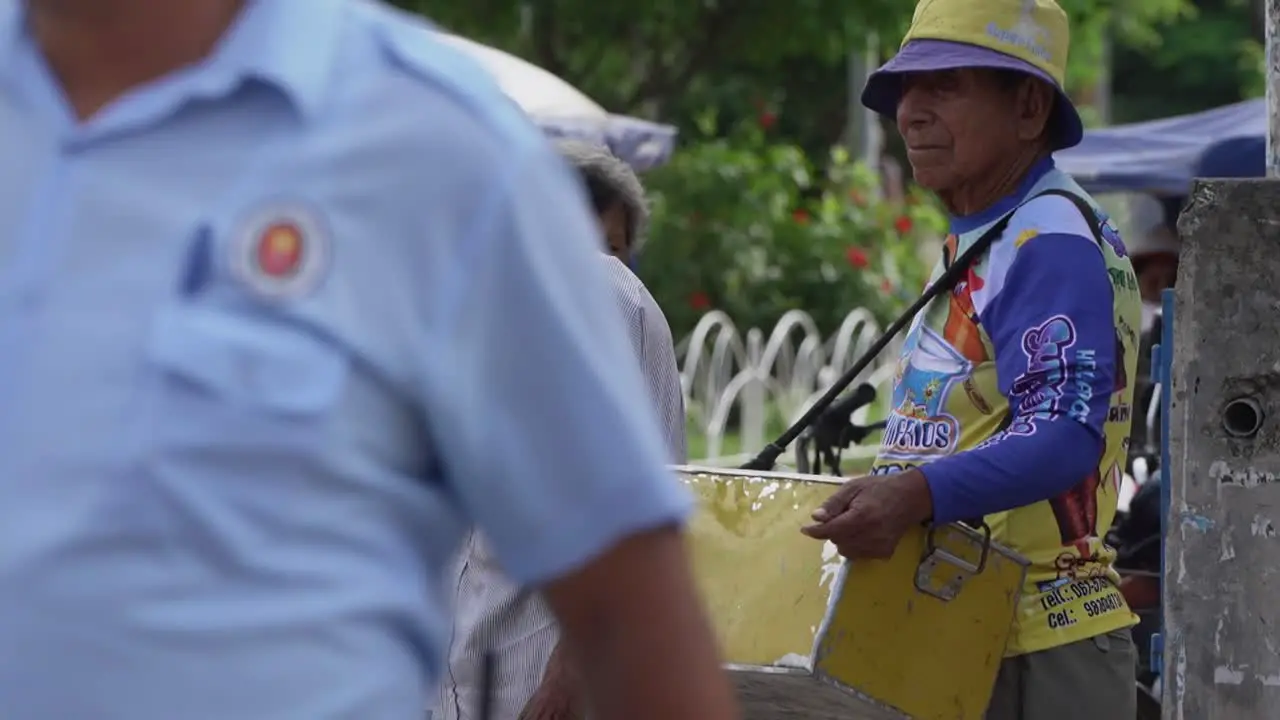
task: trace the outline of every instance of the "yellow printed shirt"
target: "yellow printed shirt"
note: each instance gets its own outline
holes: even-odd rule
[[[1008,227],[947,295],[937,299],[917,317],[905,340],[894,379],[891,411],[873,470],[880,475],[922,466],[932,494],[936,522],[987,522],[994,540],[1025,556],[1031,564],[1007,653],[1011,656],[1056,647],[1134,624],[1136,620],[1119,592],[1113,552],[1102,540],[1114,517],[1128,441],[1141,307],[1136,278],[1114,225],[1074,182],[1046,160],[1033,170],[1018,191],[981,215],[955,218],[933,280],[1001,217],[1013,211]],[[1039,194],[1049,189],[1066,190],[1086,200],[1096,216],[1088,220],[1069,198]]]

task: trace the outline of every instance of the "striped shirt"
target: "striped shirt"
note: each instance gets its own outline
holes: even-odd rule
[[[473,531],[467,536],[446,587],[455,587],[455,620],[438,702],[431,720],[515,720],[540,683],[547,662],[559,638],[554,616],[538,593],[507,580],[483,536]],[[665,316],[641,281],[618,259],[605,255],[607,277],[616,294],[628,332],[668,440],[673,462],[682,463],[686,460],[685,414],[682,389],[672,338]],[[483,653],[492,651],[496,658],[491,718],[479,718]]]
[[[640,279],[621,260],[607,254],[604,258],[609,283],[616,293],[636,356],[640,360],[642,373],[648,387],[674,462],[683,463],[687,458],[685,409],[680,375],[676,359],[672,335],[664,314]]]

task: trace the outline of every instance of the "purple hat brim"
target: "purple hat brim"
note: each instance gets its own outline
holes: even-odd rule
[[[1028,62],[1000,52],[970,44],[950,41],[921,39],[908,42],[898,53],[870,76],[861,97],[864,106],[885,117],[895,118],[902,93],[901,75],[905,73],[925,72],[965,68],[984,68],[1012,70],[1028,74],[1043,80],[1055,89],[1059,97],[1054,109],[1053,127],[1057,130],[1053,150],[1060,150],[1079,144],[1083,135],[1083,124],[1076,108],[1061,86],[1047,73]]]

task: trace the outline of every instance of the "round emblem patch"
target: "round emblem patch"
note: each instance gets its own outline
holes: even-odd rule
[[[233,244],[233,268],[237,276],[255,292],[266,297],[279,298],[301,297],[313,293],[327,275],[329,267],[329,238],[316,214],[302,205],[274,205],[256,212],[243,223]]]

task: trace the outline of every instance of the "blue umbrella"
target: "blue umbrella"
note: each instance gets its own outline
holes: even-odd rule
[[[1254,177],[1263,175],[1267,121],[1265,99],[1256,99],[1192,114],[1088,131],[1079,146],[1055,153],[1056,164],[1092,193],[1133,192],[1185,196],[1194,177]]]

